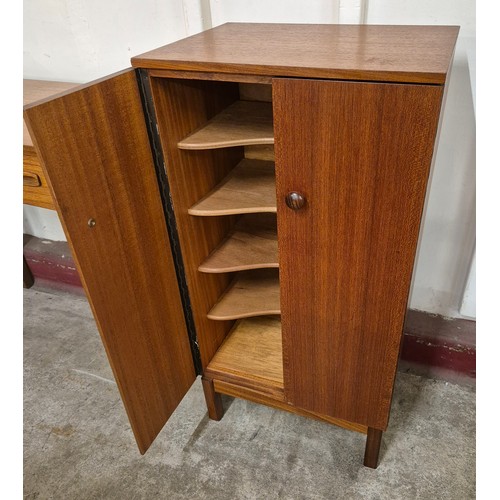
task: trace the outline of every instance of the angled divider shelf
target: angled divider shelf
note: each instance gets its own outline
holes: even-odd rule
[[[179,149],[198,150],[222,148],[236,146],[274,144],[272,113],[272,106],[269,102],[249,101],[236,101],[197,130],[178,143]]]
[[[188,210],[189,215],[204,216],[214,216],[266,212],[276,212],[276,200],[274,162],[246,158],[240,161],[220,184]]]
[[[222,273],[254,269],[278,267],[278,250],[276,220],[276,214],[244,214],[238,221],[226,240],[223,241],[219,247],[215,249],[199,267],[199,271],[206,273]]]
[[[208,314],[208,319],[219,320],[228,320],[237,319],[255,316],[270,315],[276,315],[280,314],[280,301],[279,280],[278,271],[274,269],[265,269],[261,270],[245,271],[237,273],[234,280],[222,296],[217,304],[212,308]]]

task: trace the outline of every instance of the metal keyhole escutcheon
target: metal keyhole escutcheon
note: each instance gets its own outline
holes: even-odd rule
[[[285,200],[288,207],[293,210],[298,210],[304,207],[306,200],[304,196],[298,192],[292,191],[286,195]]]

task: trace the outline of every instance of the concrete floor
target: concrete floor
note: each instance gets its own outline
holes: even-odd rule
[[[197,380],[146,455],[142,456],[138,452],[86,299],[66,294],[53,294],[31,288],[25,291],[24,452],[24,485],[26,499],[217,499],[419,499],[475,499],[475,394],[472,388],[398,372],[389,428],[383,439],[380,465],[376,471],[363,467],[364,435],[241,400],[224,399],[226,414],[219,423],[208,420],[200,381]]]

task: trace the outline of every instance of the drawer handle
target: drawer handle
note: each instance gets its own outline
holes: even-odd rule
[[[27,172],[23,173],[23,186],[33,187],[37,187],[41,186],[41,181],[40,177],[36,174],[32,173],[25,173]]]
[[[286,195],[285,200],[288,207],[293,210],[298,210],[304,207],[306,200],[304,196],[298,192],[292,191]]]

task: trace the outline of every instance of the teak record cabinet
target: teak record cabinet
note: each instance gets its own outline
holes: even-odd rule
[[[367,434],[365,465],[376,468],[382,432],[387,426],[405,314],[426,191],[444,91],[458,30],[450,26],[386,26],[227,24],[131,59],[134,70],[127,70],[26,107],[25,118],[53,194],[141,453],[145,452],[196,378],[201,373],[210,418],[222,418],[222,393],[319,419]]]

